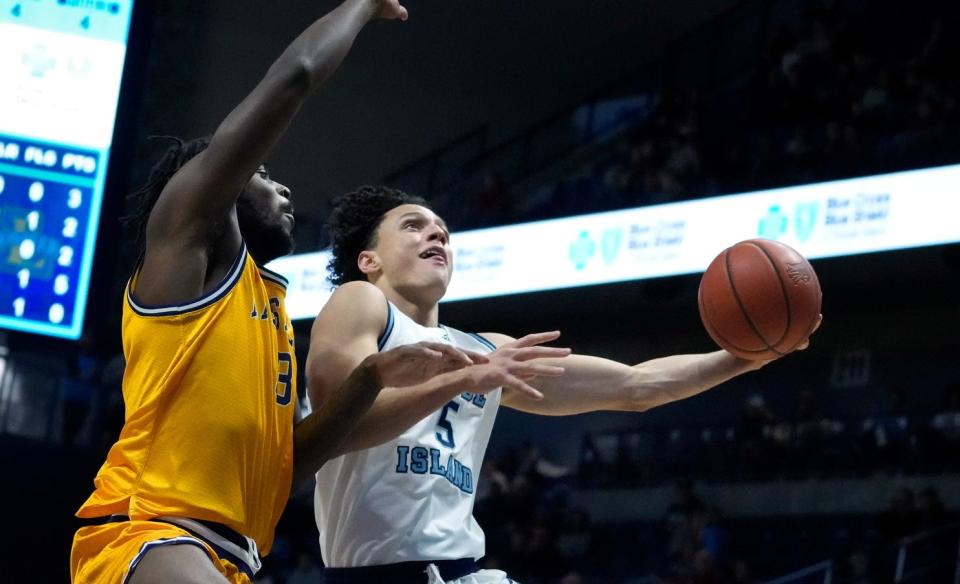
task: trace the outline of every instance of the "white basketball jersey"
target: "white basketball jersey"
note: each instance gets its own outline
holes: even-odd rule
[[[315,494],[315,512],[323,560],[328,567],[358,567],[410,561],[480,558],[485,554],[484,534],[472,515],[477,481],[501,397],[501,388],[483,395],[464,393],[422,420],[391,442],[366,450],[350,453],[327,462],[317,474]],[[388,323],[378,345],[381,351],[402,345],[424,341],[442,342],[483,354],[491,352],[495,347],[484,338],[446,327],[430,328],[419,325],[391,304],[388,308]]]

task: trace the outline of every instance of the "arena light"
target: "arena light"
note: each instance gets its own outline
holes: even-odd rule
[[[456,233],[452,235],[455,258],[454,278],[444,302],[702,272],[719,251],[738,241],[756,237],[775,239],[794,247],[810,259],[860,254],[960,242],[960,222],[957,217],[960,183],[960,165],[957,165],[768,190]],[[280,258],[269,267],[291,279],[286,305],[293,319],[314,317],[332,292],[324,270],[330,255],[325,251]]]
[[[9,2],[0,11],[0,228],[0,327],[76,339],[81,333],[98,224],[133,5],[133,0],[106,0],[102,2]]]

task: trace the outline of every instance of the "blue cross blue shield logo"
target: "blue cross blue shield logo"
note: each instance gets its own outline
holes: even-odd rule
[[[569,250],[569,257],[576,270],[581,270],[585,268],[588,261],[595,253],[595,243],[587,231],[581,231],[575,241],[571,243]]]
[[[776,240],[786,233],[788,226],[788,218],[781,210],[781,206],[776,204],[770,206],[765,216],[759,221],[758,235],[764,238]]]
[[[813,233],[817,220],[818,203],[816,201],[799,203],[796,208],[794,218],[794,228],[799,241],[807,241]]]
[[[622,240],[623,233],[621,228],[611,228],[604,231],[601,241],[601,251],[604,262],[608,265],[612,264],[618,255]]]

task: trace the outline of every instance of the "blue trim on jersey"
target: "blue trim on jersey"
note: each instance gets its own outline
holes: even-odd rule
[[[477,333],[466,333],[473,337],[486,346],[492,351],[495,351],[497,347],[493,343]]]
[[[392,306],[387,300],[388,318],[383,332],[378,339],[378,351],[382,351],[387,342],[394,327],[394,315]]]
[[[289,281],[286,277],[263,266],[258,266],[258,268],[262,277],[275,283],[281,286],[285,289],[289,286]]]
[[[199,536],[200,535],[194,534],[200,539],[206,542],[220,558],[228,561],[236,567],[241,572],[247,575],[252,580],[255,578],[255,572],[242,559],[231,553],[215,543]],[[194,533],[190,530],[186,529],[187,532]]]
[[[137,555],[133,558],[128,566],[126,573],[121,584],[128,584],[136,568],[147,552],[149,552],[152,548],[167,545],[192,545],[198,547],[206,554],[208,551],[197,537],[190,536],[178,536],[178,537],[158,539],[147,542],[142,545]],[[243,569],[238,566],[238,569]]]
[[[256,573],[240,558],[213,542],[180,525],[174,525],[188,532],[190,536],[179,536],[154,540],[144,543],[137,554],[130,563],[123,583],[126,584],[132,576],[136,568],[146,553],[155,547],[167,545],[193,545],[208,553],[207,548],[203,546],[203,542],[210,546],[218,557],[231,563],[241,572],[245,574],[252,580]]]
[[[247,254],[246,246],[242,243],[240,251],[227,274],[216,288],[211,292],[179,305],[170,305],[150,306],[139,304],[135,299],[130,284],[127,288],[127,300],[132,310],[140,316],[168,316],[184,314],[202,309],[218,301],[228,294],[240,279]]]

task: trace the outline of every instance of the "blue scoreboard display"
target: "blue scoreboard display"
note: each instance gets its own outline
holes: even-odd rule
[[[93,256],[128,37],[133,0],[0,0],[0,327],[74,339],[81,335]]]

